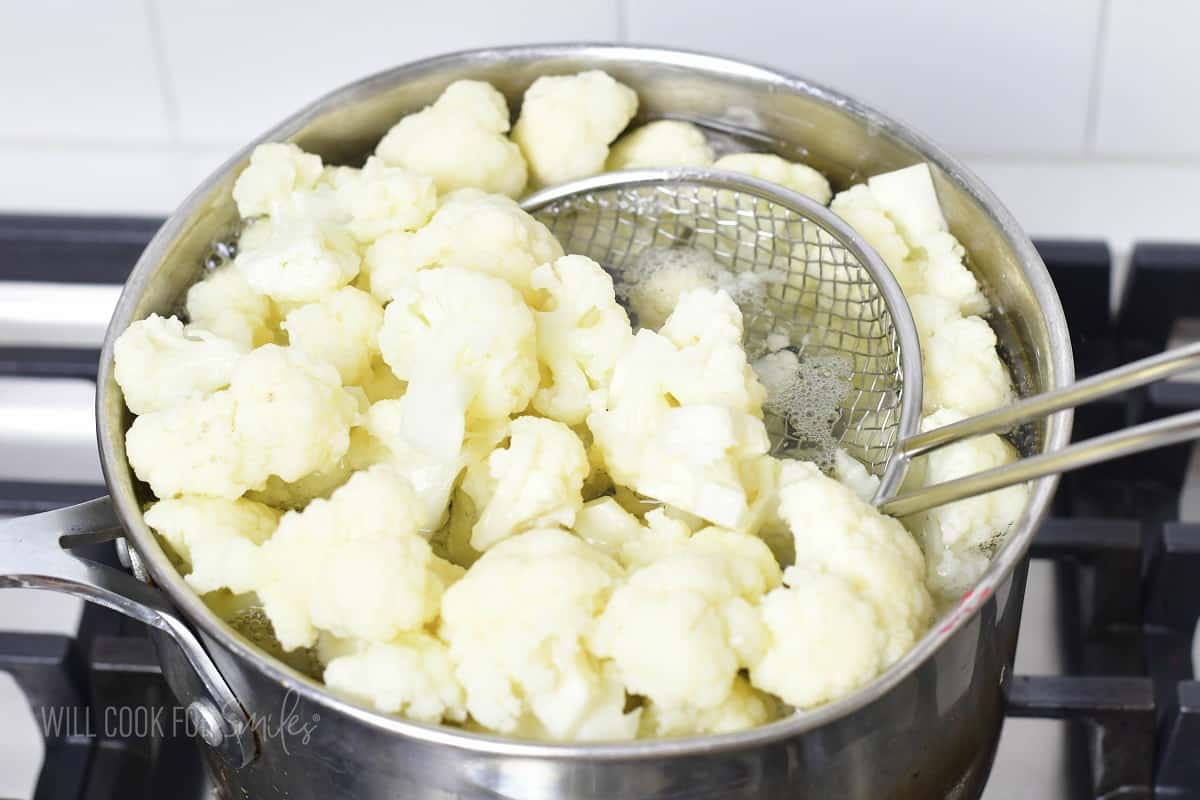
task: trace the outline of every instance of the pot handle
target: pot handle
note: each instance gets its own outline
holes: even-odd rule
[[[164,664],[164,678],[179,701],[186,704],[186,711],[205,743],[234,768],[244,767],[255,759],[258,749],[252,722],[192,630],[176,613],[164,593],[120,570],[77,557],[69,552],[69,547],[121,538],[125,533],[108,496],[69,507],[10,520],[0,525],[0,588],[26,588],[51,590],[79,597],[132,617],[167,634],[186,661],[167,659],[179,665]]]

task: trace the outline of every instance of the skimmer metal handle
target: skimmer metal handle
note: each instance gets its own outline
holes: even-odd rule
[[[1200,437],[1200,409],[1154,421],[1074,444],[1057,451],[1022,459],[1010,464],[954,480],[905,492],[877,504],[880,510],[892,516],[905,516],[1016,484]],[[971,437],[1008,430],[1020,423],[1154,382],[1200,366],[1200,346],[1199,342],[1136,361],[1059,389],[1023,399],[1009,406],[903,439],[897,446],[897,457],[909,459]]]

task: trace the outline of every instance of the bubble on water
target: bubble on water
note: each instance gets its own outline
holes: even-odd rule
[[[840,416],[842,400],[850,389],[853,366],[848,358],[834,354],[822,355],[800,354],[784,348],[755,360],[752,365],[767,394],[763,407],[766,414],[786,421],[788,443],[796,446],[798,456],[814,462],[826,472],[832,469],[839,444],[833,432]]]

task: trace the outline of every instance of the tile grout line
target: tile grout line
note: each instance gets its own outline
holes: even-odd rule
[[[1097,143],[1104,68],[1108,49],[1108,34],[1112,0],[1101,0],[1089,87],[1087,112],[1085,120],[1084,152],[1087,156],[1095,153]]]
[[[156,0],[144,0],[151,41],[151,46],[158,78],[159,88],[167,118],[168,133],[172,143],[177,144],[180,139],[180,125],[179,110],[170,76],[166,54],[166,44],[158,11]]]

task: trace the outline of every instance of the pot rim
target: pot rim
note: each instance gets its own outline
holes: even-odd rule
[[[846,112],[913,148],[950,178],[986,211],[1018,258],[1045,318],[1049,338],[1052,389],[1071,383],[1074,374],[1071,344],[1059,297],[1042,260],[1010,212],[973,173],[922,134],[860,102],[817,83],[766,67],[694,51],[658,47],[599,43],[552,43],[459,51],[409,63],[370,75],[327,93],[240,149],[191,192],[161,227],[141,255],[125,285],[106,334],[99,366],[96,398],[98,443],[104,475],[118,512],[149,573],[190,622],[228,651],[305,700],[391,734],[488,755],[567,760],[622,760],[687,756],[756,746],[805,733],[861,709],[888,693],[921,665],[993,599],[993,594],[1025,557],[1036,530],[1047,513],[1058,476],[1037,480],[1015,532],[960,603],[945,613],[906,654],[868,684],[838,701],[761,726],[727,734],[592,744],[559,744],[514,739],[416,722],[378,712],[332,694],[323,685],[260,651],[211,611],[186,584],[143,519],[141,509],[132,492],[120,490],[115,442],[125,434],[105,411],[105,401],[115,384],[112,377],[113,347],[116,337],[126,328],[150,278],[172,241],[186,229],[215,187],[261,143],[287,140],[316,118],[333,109],[444,67],[549,58],[600,56],[717,73],[723,77],[766,84],[808,96]],[[1059,450],[1069,442],[1072,412],[1068,410],[1056,413],[1048,426],[1045,451]]]

